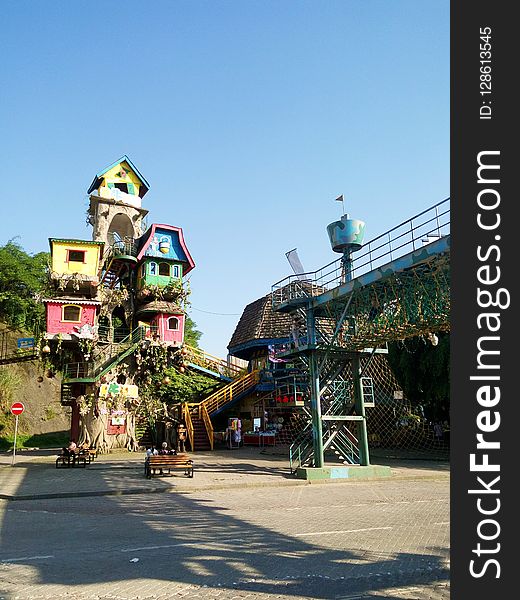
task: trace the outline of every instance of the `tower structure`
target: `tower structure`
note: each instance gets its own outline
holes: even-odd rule
[[[148,211],[141,206],[142,200],[149,189],[149,185],[139,171],[126,155],[119,159],[101,171],[97,173],[87,191],[89,195],[88,223],[93,227],[92,239],[112,245],[116,242],[140,237],[144,232],[143,224]]]
[[[135,447],[135,409],[139,404],[139,391],[136,383],[137,363],[136,352],[146,356],[149,346],[158,344],[173,354],[184,345],[186,287],[182,278],[196,266],[185,244],[182,228],[165,224],[153,224],[146,230],[145,218],[148,213],[142,206],[142,199],[149,190],[149,184],[126,155],[97,173],[88,189],[89,201],[87,221],[93,226],[92,241],[61,238],[50,238],[52,265],[50,276],[49,297],[45,298],[47,322],[44,351],[63,372],[62,403],[72,406],[71,437],[106,448],[120,446]]]

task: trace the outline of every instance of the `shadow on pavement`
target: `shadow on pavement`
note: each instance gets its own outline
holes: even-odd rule
[[[205,499],[195,492],[124,496],[114,496],[30,501],[4,502],[1,532],[0,579],[3,583],[0,592],[6,598],[20,596],[21,580],[15,577],[16,572],[25,573],[23,586],[33,585],[43,595],[47,586],[64,586],[71,591],[94,585],[103,591],[145,580],[169,582],[168,593],[173,597],[176,584],[181,590],[188,585],[261,594],[281,594],[298,598],[332,599],[396,587],[437,584],[449,578],[444,562],[447,554],[446,548],[430,548],[428,555],[398,553],[391,556],[374,553],[331,549],[254,523],[254,511],[251,520],[238,518],[214,500]],[[98,487],[110,486],[110,479],[121,476],[121,472],[91,469],[88,476],[99,478]],[[254,476],[262,468],[246,463],[239,466]],[[17,493],[24,495],[24,488],[32,488],[23,480]],[[313,513],[298,517],[312,522]],[[228,469],[236,469],[239,465],[229,464]],[[287,520],[297,518],[286,512]]]

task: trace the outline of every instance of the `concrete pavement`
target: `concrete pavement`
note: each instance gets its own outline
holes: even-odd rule
[[[222,449],[211,452],[196,452],[191,455],[194,461],[194,478],[186,478],[180,470],[173,472],[173,476],[155,477],[149,480],[144,477],[144,453],[132,453],[125,451],[116,451],[100,456],[85,468],[80,467],[55,469],[57,450],[23,451],[17,453],[14,466],[12,466],[12,454],[0,453],[0,499],[13,500],[25,500],[40,498],[47,498],[116,495],[143,493],[184,492],[246,487],[285,486],[310,485],[307,481],[297,479],[290,474],[288,460],[281,450],[264,450],[253,447],[243,447],[234,450]],[[385,460],[381,459],[372,463],[390,465],[393,479],[447,476],[449,472],[448,464],[428,461]],[[354,481],[343,481],[354,486]]]
[[[255,447],[194,454],[195,476],[189,480],[178,470],[174,476],[146,480],[143,467],[144,455],[116,452],[101,457],[85,468],[55,469],[55,452],[21,452],[14,467],[10,466],[11,455],[0,454],[0,600],[166,600],[177,598],[212,600],[357,600],[366,598],[401,600],[446,600],[449,596],[449,465],[431,461],[373,460],[391,465],[392,476],[373,480],[339,480],[316,483],[295,479],[289,473],[287,458]]]

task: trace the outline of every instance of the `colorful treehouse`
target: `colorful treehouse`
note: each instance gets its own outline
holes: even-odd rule
[[[99,273],[103,252],[104,242],[69,239],[49,238],[51,253],[51,265],[50,280],[55,289],[65,292],[81,293],[90,296],[96,296],[99,280]]]
[[[101,302],[93,300],[88,300],[72,297],[68,298],[56,298],[43,300],[46,306],[46,320],[47,322],[46,339],[58,339],[68,341],[82,338],[93,339],[96,331],[97,323],[97,315],[101,306]]]
[[[196,266],[185,244],[182,228],[157,223],[147,228],[144,220],[149,211],[141,207],[142,199],[149,190],[148,183],[126,155],[95,175],[89,189],[89,204],[86,221],[93,227],[92,241],[56,238],[50,239],[52,261],[48,297],[43,300],[46,306],[47,325],[43,353],[63,370],[62,403],[72,407],[71,435],[74,439],[94,445],[98,448],[125,447],[136,450],[135,408],[139,403],[139,388],[135,381],[138,370],[137,355],[142,356],[150,345],[158,344],[177,353],[184,342],[185,313],[184,304],[187,294],[182,278]]]

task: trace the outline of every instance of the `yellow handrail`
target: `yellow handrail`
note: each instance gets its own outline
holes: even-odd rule
[[[205,406],[202,403],[200,406],[200,412],[205,425],[210,445],[210,449],[213,450],[214,444],[214,430],[209,415]]]
[[[210,354],[201,349],[190,346],[185,344],[183,352],[186,359],[204,368],[210,368],[223,375],[228,375],[233,378],[241,376],[245,369],[225,360]]]
[[[241,393],[258,382],[259,380],[259,370],[250,373],[220,389],[203,400],[200,404],[205,408],[208,413],[208,415],[214,412],[232,400],[234,396]]]
[[[190,443],[191,451],[195,451],[194,444],[194,429],[191,417],[187,403],[182,404],[182,417],[184,422],[186,426],[187,431],[188,439]]]

